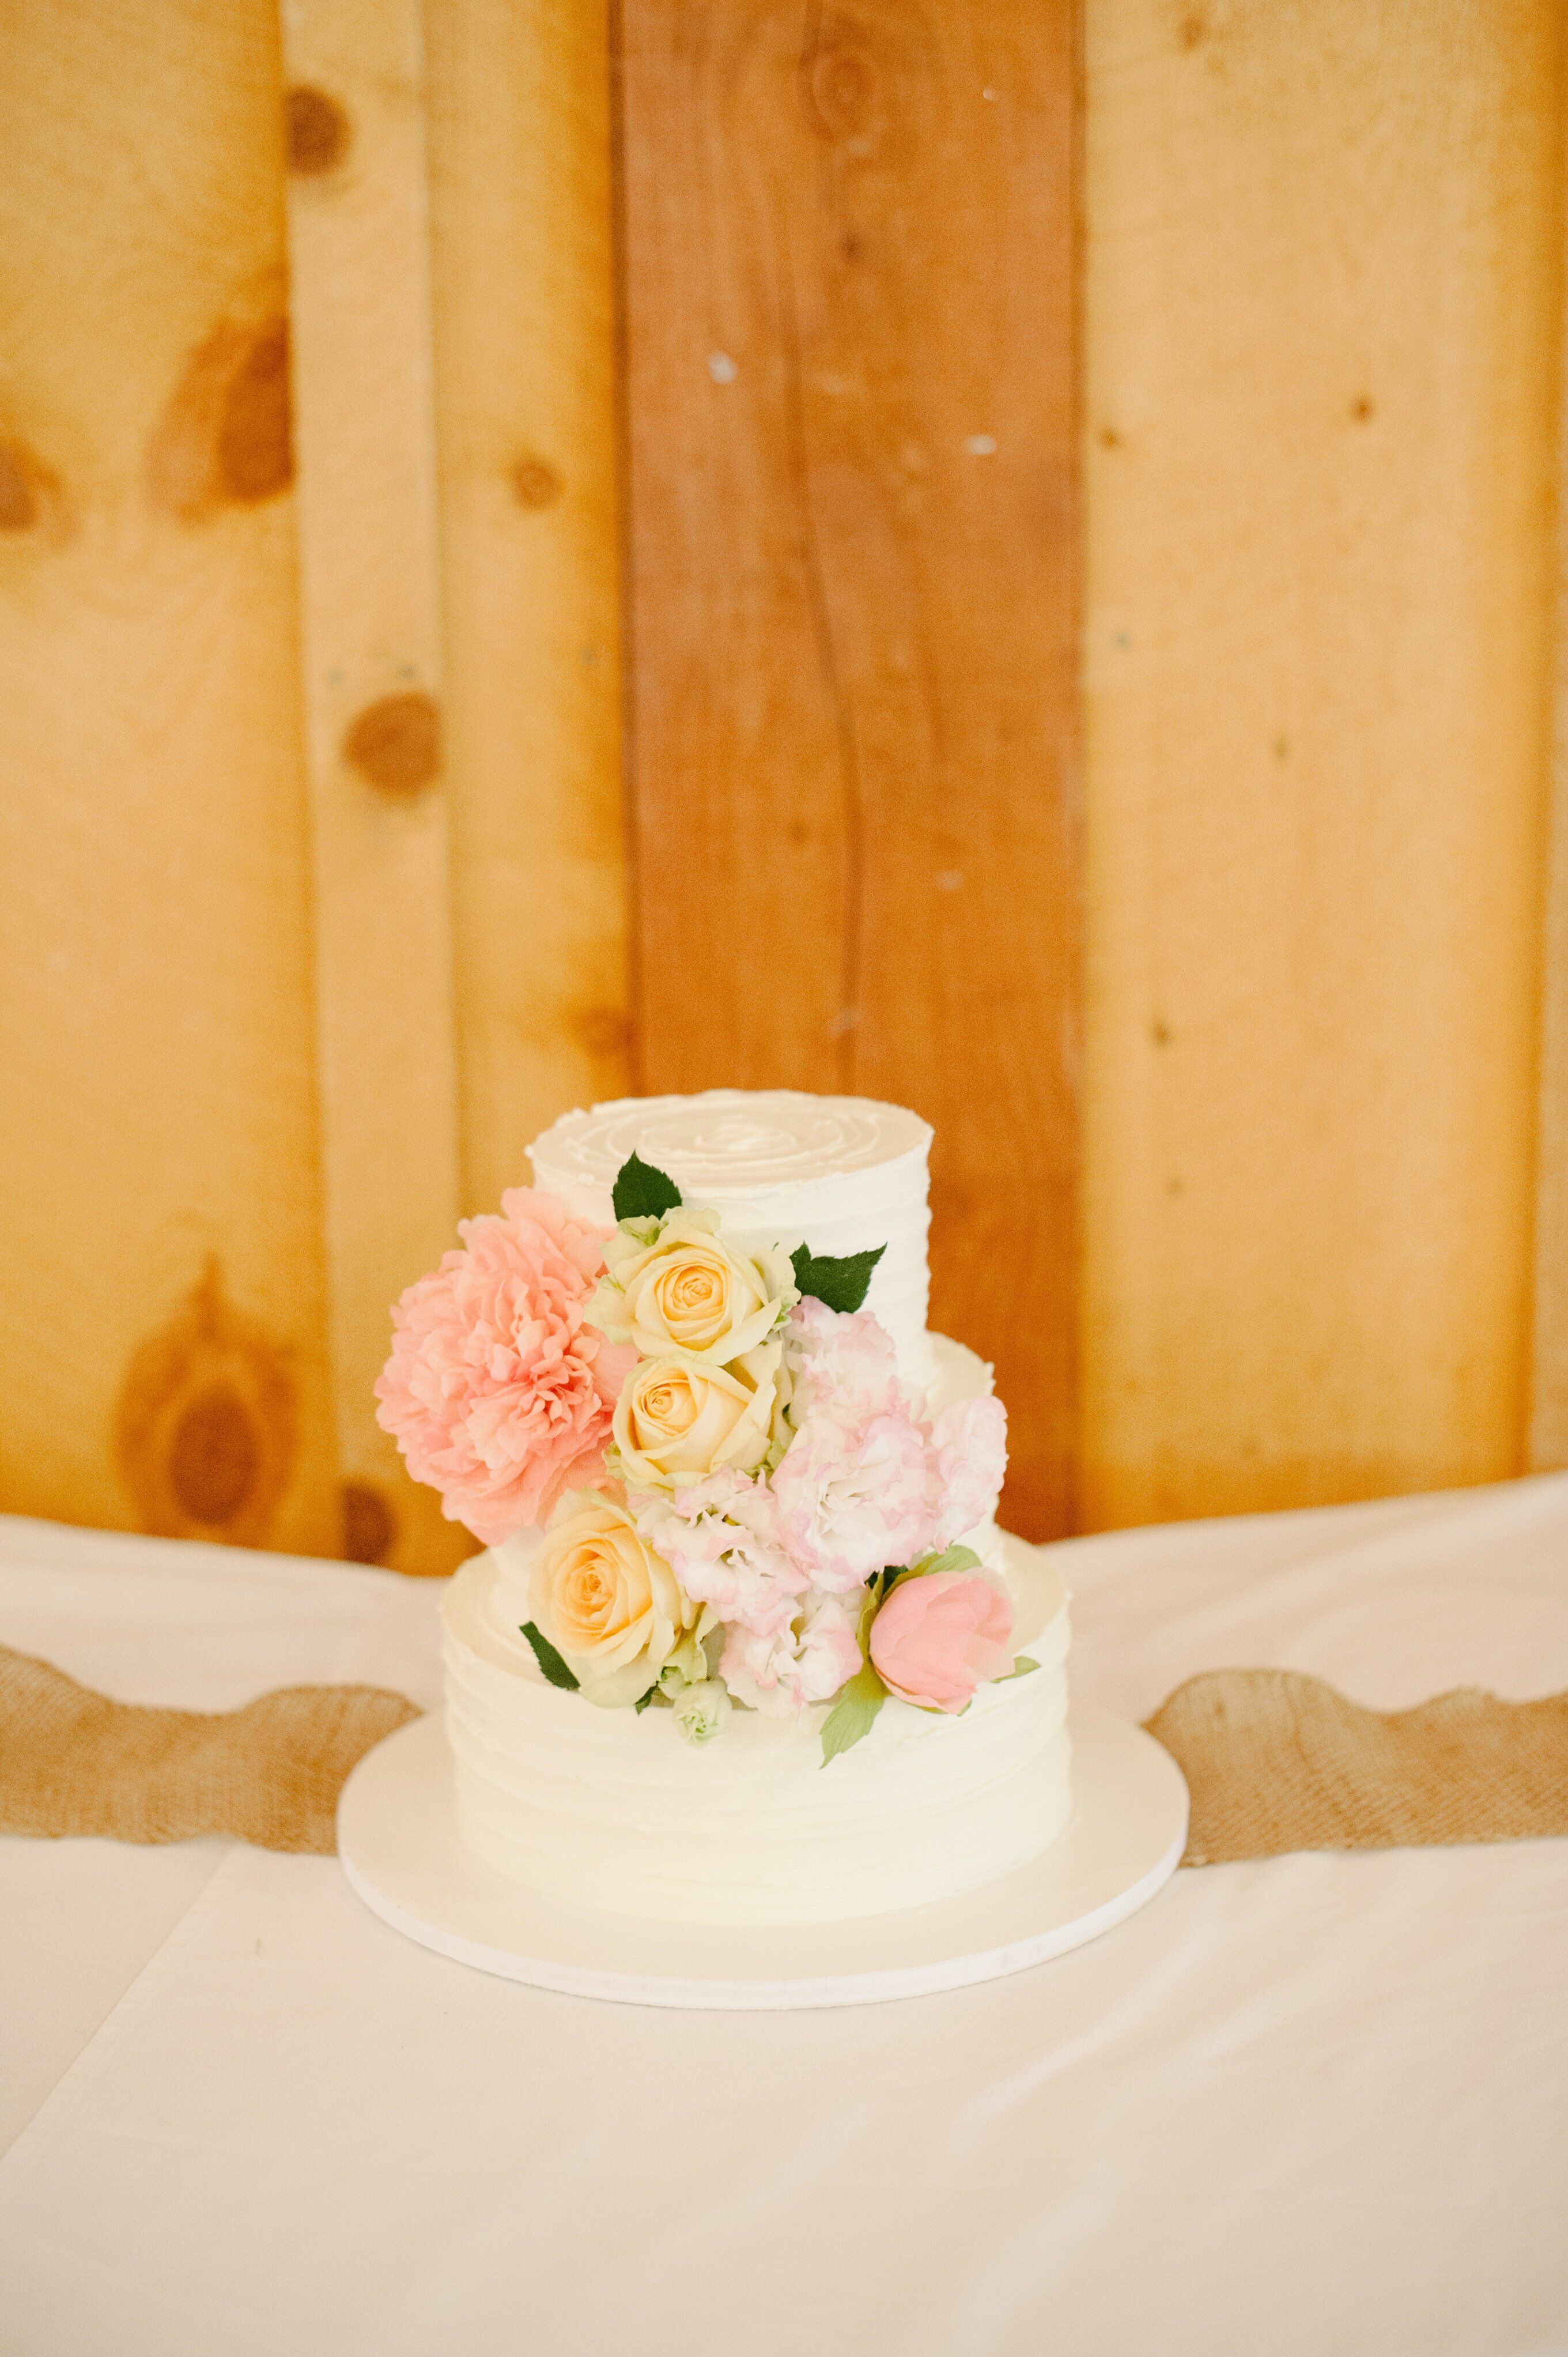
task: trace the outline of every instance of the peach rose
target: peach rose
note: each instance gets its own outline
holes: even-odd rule
[[[671,1355],[641,1361],[623,1383],[615,1411],[613,1430],[623,1476],[630,1488],[669,1491],[723,1466],[748,1473],[760,1463],[768,1448],[779,1344],[766,1345],[728,1369]]]
[[[685,1598],[671,1567],[642,1543],[626,1512],[607,1500],[585,1503],[549,1531],[535,1558],[531,1576],[530,1598],[533,1620],[577,1675],[583,1694],[597,1705],[614,1706],[633,1704],[655,1684],[666,1663],[696,1622],[700,1609]]]
[[[918,1707],[955,1714],[968,1706],[978,1684],[1007,1674],[1012,1665],[1013,1609],[1006,1598],[978,1574],[956,1571],[911,1577],[896,1585],[871,1625],[869,1651],[873,1664],[892,1695]]]
[[[589,1316],[617,1341],[629,1340],[642,1356],[662,1359],[676,1351],[711,1366],[727,1366],[764,1343],[798,1298],[789,1257],[778,1250],[736,1251],[721,1240],[714,1212],[682,1209],[667,1216],[650,1243],[622,1230],[607,1245],[607,1275],[599,1288]]]

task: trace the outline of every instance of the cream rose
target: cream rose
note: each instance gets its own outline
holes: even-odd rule
[[[632,1488],[669,1491],[723,1466],[748,1473],[761,1463],[769,1445],[781,1345],[774,1341],[753,1351],[728,1369],[671,1355],[641,1361],[623,1383],[614,1415],[614,1435],[624,1479]]]
[[[643,1357],[661,1359],[676,1351],[707,1365],[728,1366],[763,1343],[799,1298],[789,1257],[777,1248],[737,1252],[719,1237],[716,1213],[682,1209],[665,1219],[650,1243],[621,1231],[606,1244],[608,1274],[598,1288],[590,1317],[615,1340],[628,1339]]]
[[[664,1665],[696,1623],[701,1609],[684,1596],[671,1566],[644,1544],[624,1510],[607,1500],[585,1504],[547,1532],[531,1573],[530,1600],[535,1623],[577,1674],[583,1695],[596,1705],[615,1706],[633,1704],[656,1683]]]

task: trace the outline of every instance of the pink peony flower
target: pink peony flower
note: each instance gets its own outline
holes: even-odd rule
[[[910,1563],[930,1548],[932,1523],[925,1431],[904,1406],[897,1405],[853,1422],[825,1405],[815,1409],[789,1448],[772,1477],[782,1537],[792,1557],[821,1588],[848,1593],[887,1565]]]
[[[908,1579],[896,1586],[871,1625],[871,1661],[892,1694],[917,1706],[955,1714],[966,1707],[978,1684],[1004,1674],[1011,1669],[1014,1616],[1010,1603],[987,1580],[973,1573],[950,1572]]]
[[[673,1501],[646,1493],[636,1501],[638,1534],[671,1566],[689,1598],[711,1604],[721,1621],[740,1624],[755,1634],[770,1635],[784,1628],[793,1617],[809,1578],[786,1552],[779,1536],[777,1503],[766,1481],[722,1468],[676,1493]]]
[[[438,1269],[407,1289],[392,1313],[395,1341],[377,1386],[379,1422],[395,1437],[413,1477],[442,1492],[444,1515],[464,1523],[487,1545],[545,1519],[566,1489],[603,1485],[613,1406],[636,1353],[610,1346],[582,1315],[603,1265],[603,1231],[572,1218],[551,1194],[518,1188],[502,1196],[502,1211],[459,1223],[465,1248],[446,1254]]]
[[[932,1429],[929,1464],[933,1523],[932,1546],[940,1551],[994,1514],[1006,1469],[1006,1411],[1002,1402],[991,1394],[959,1400],[938,1413]]]
[[[832,1696],[863,1664],[855,1632],[858,1606],[853,1611],[835,1597],[818,1595],[809,1598],[789,1623],[771,1633],[758,1633],[736,1625],[728,1629],[719,1673],[735,1698],[762,1712],[780,1717]]]

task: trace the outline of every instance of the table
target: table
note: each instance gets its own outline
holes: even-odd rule
[[[356,1903],[333,1860],[274,1856],[214,1838],[154,1851],[95,1842],[0,1842],[0,2348],[7,2357],[515,2357],[515,2352],[943,2357],[1300,2357],[1548,2352],[1568,2345],[1568,1843],[1287,1858],[1180,1873],[1150,1908],[1102,1941],[1008,1982],[875,2009],[770,2017],[667,2014],[590,2004],[487,1978],[403,1942]],[[1568,1686],[1568,1475],[1476,1491],[1068,1542],[1079,1688],[1138,1718],[1198,1669],[1268,1663],[1318,1673],[1373,1706],[1396,1707],[1466,1682],[1520,1698]],[[0,1521],[0,1637],[126,1699],[222,1708],[286,1681],[366,1679],[435,1701],[437,1587],[368,1569]]]

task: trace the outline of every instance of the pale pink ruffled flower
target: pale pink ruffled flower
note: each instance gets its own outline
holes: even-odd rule
[[[930,1548],[932,1527],[926,1432],[901,1405],[851,1421],[824,1405],[812,1411],[773,1474],[781,1535],[791,1555],[817,1587],[846,1594],[889,1564],[909,1564]]]
[[[464,1244],[406,1291],[394,1310],[392,1353],[376,1386],[379,1422],[396,1438],[413,1477],[441,1491],[445,1516],[463,1523],[487,1545],[545,1519],[566,1489],[602,1485],[613,1406],[636,1352],[610,1346],[582,1314],[602,1268],[605,1231],[575,1220],[548,1193],[517,1188],[502,1196],[502,1211],[459,1223]]]
[[[720,1620],[764,1637],[788,1625],[810,1580],[783,1547],[779,1535],[777,1501],[767,1483],[730,1469],[720,1469],[676,1493],[673,1501],[644,1492],[636,1500],[638,1534],[670,1565],[689,1598],[710,1604]]]
[[[1005,1675],[1012,1668],[1013,1609],[1005,1597],[978,1573],[949,1572],[912,1578],[896,1586],[872,1624],[869,1641],[872,1663],[892,1695],[918,1706],[956,1715],[967,1706],[978,1684]]]
[[[803,1297],[791,1313],[785,1330],[786,1364],[792,1378],[791,1413],[797,1425],[820,1408],[843,1413],[852,1406],[862,1414],[891,1406],[898,1394],[897,1359],[892,1339],[872,1312],[835,1313],[813,1297]]]
[[[858,1607],[849,1608],[834,1596],[811,1596],[789,1624],[770,1633],[758,1633],[735,1625],[728,1630],[719,1673],[736,1699],[775,1717],[795,1713],[813,1703],[830,1699],[863,1665],[855,1631]]]
[[[939,1413],[932,1426],[929,1466],[933,1527],[930,1544],[938,1550],[944,1549],[994,1514],[1007,1466],[1005,1407],[993,1394],[955,1401]]]

